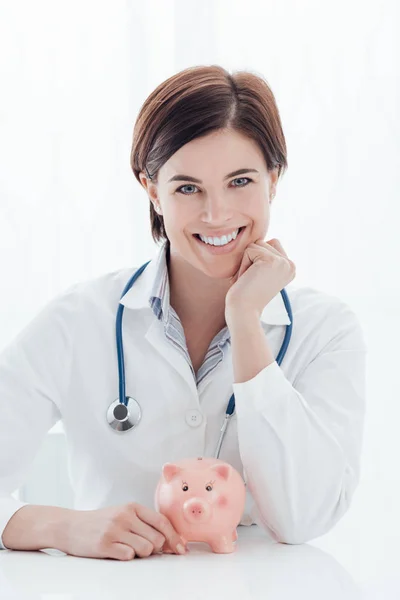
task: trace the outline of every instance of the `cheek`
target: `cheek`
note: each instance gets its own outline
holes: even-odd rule
[[[191,222],[177,212],[170,210],[167,216],[165,214],[164,223],[164,227],[167,235],[170,240],[172,246],[181,254],[186,251],[188,242],[187,238],[190,237],[190,228],[187,224]],[[185,231],[189,230],[186,234]]]
[[[171,495],[167,502],[164,503],[162,507],[163,509],[163,513],[168,517],[174,516],[180,514],[182,510],[183,503],[181,499],[176,496]]]
[[[175,508],[180,503],[181,493],[180,489],[174,487],[174,485],[166,485],[163,492],[164,505],[169,508]]]
[[[256,200],[253,204],[249,205],[246,215],[249,220],[251,225],[250,236],[252,238],[256,237],[256,239],[263,236],[268,230],[270,221],[271,207],[265,197],[264,195]]]
[[[270,213],[268,209],[264,209],[260,214],[258,219],[255,221],[254,226],[252,232],[252,236],[255,240],[260,238],[264,239],[266,236],[269,228],[270,220]]]
[[[180,202],[173,197],[169,197],[164,210],[164,219],[165,225],[169,227],[173,231],[178,231],[187,226],[193,218],[193,212],[190,208],[189,200]]]
[[[220,496],[217,503],[218,507],[223,508],[227,506],[228,505],[228,501],[227,497],[223,496]]]

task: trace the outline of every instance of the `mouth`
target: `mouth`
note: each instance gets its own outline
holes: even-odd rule
[[[235,239],[233,239],[226,244],[217,246],[203,242],[198,234],[193,234],[194,238],[197,242],[206,252],[213,254],[225,254],[230,252],[234,250],[239,244],[246,226],[238,228],[238,233]]]

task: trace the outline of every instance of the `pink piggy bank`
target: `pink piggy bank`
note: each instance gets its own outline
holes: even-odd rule
[[[236,528],[241,520],[245,505],[246,490],[244,481],[238,471],[229,464],[216,458],[190,458],[173,463],[163,464],[162,475],[155,491],[155,506],[157,511],[165,515],[170,521],[185,543],[192,541],[208,543],[214,553],[229,553],[235,551],[235,546],[233,542],[237,540]],[[164,550],[171,550],[164,545]]]

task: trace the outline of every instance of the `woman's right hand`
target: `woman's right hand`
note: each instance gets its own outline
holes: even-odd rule
[[[69,512],[63,531],[61,542],[57,547],[68,554],[82,557],[103,558],[113,558],[119,560],[129,560],[135,557],[147,557],[155,553],[163,551],[164,543],[166,551],[185,555],[185,545],[167,517],[145,506],[135,503],[129,503],[124,505],[108,507],[95,510],[73,510]]]

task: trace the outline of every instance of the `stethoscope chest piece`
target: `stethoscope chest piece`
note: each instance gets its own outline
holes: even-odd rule
[[[127,405],[121,403],[119,399],[115,400],[109,407],[107,413],[107,420],[111,428],[119,432],[123,432],[131,429],[137,426],[141,419],[141,409],[139,403],[134,399],[129,396]]]

